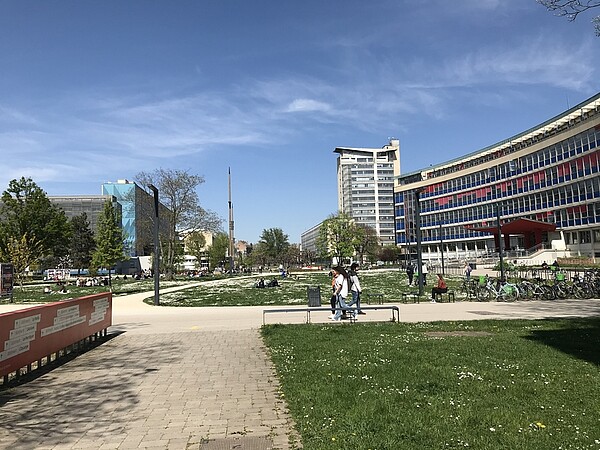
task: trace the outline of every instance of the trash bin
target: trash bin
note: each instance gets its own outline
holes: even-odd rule
[[[321,305],[321,299],[320,286],[308,286],[307,288],[308,304],[309,307],[320,307]]]

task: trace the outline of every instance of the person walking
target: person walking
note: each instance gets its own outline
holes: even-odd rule
[[[341,321],[342,316],[344,309],[348,308],[346,301],[349,291],[349,276],[345,269],[341,266],[337,266],[332,270],[335,278],[334,285],[334,293],[336,297],[336,310],[334,316],[331,320],[337,321]]]
[[[337,297],[335,293],[335,290],[336,274],[332,268],[329,275],[333,278],[331,280],[332,294],[330,300],[331,311],[331,315],[328,318],[333,319],[335,315],[335,310],[337,301]]]
[[[428,268],[426,263],[424,262],[423,261],[421,271],[423,283],[423,285],[426,285],[427,283],[427,278]]]
[[[406,268],[406,272],[408,279],[408,284],[409,286],[412,285],[413,281],[414,273],[414,267],[412,263],[410,262],[409,262]]]
[[[437,279],[437,284],[436,286],[432,288],[431,295],[431,301],[432,303],[436,303],[435,299],[437,294],[439,294],[446,293],[448,290],[447,285],[441,274],[437,274],[438,280]]]
[[[466,281],[469,283],[472,270],[472,269],[471,265],[467,262],[465,264],[464,270],[464,274],[466,278]]]
[[[360,303],[360,296],[362,291],[359,278],[357,272],[359,268],[359,263],[354,262],[350,267],[349,277],[350,281],[352,300],[348,304],[349,307],[356,305],[356,310],[357,314],[365,315],[363,314],[367,314],[361,310]]]

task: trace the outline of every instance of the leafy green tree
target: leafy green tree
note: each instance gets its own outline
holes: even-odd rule
[[[288,246],[287,250],[285,252],[282,256],[281,260],[286,267],[297,266],[301,261],[301,255],[302,253],[298,245],[293,244]]]
[[[262,250],[270,263],[282,263],[286,253],[290,245],[288,239],[288,235],[284,234],[280,228],[271,228],[269,229],[264,229],[259,240],[259,244],[262,246]]]
[[[362,224],[356,224],[356,235],[354,239],[354,244],[358,259],[362,262],[365,256],[367,256],[369,260],[373,260],[379,250],[378,239],[375,228]]]
[[[93,232],[91,231],[90,224],[87,218],[87,214],[85,212],[80,215],[73,217],[70,222],[73,234],[70,246],[69,253],[72,261],[73,267],[77,268],[79,273],[82,268],[89,268],[92,259],[92,255],[96,247]]]
[[[181,250],[179,230],[203,230],[216,232],[221,230],[221,220],[216,213],[206,210],[200,206],[197,188],[205,181],[202,176],[194,175],[182,170],[158,169],[151,173],[142,172],[136,175],[136,181],[149,192],[149,184],[158,187],[160,202],[167,208],[158,215],[166,215],[168,220],[161,222],[161,245],[162,265],[167,279],[172,279],[183,255]],[[148,207],[145,215],[150,225],[154,217],[153,208]],[[164,223],[168,223],[168,227],[163,227]]]
[[[558,16],[565,17],[570,21],[574,21],[580,14],[592,9],[600,6],[600,1],[592,0],[537,0],[537,2],[546,7],[550,11],[554,12]],[[591,19],[594,26],[596,36],[600,36],[600,16],[597,16]]]
[[[248,264],[255,266],[263,266],[263,267],[267,265],[269,261],[269,257],[267,253],[266,245],[262,243],[258,242],[258,243],[252,246],[252,250],[248,256],[247,259]]]
[[[203,233],[198,231],[192,231],[186,238],[186,245],[188,254],[193,255],[196,259],[196,267],[198,268],[201,262],[201,258],[205,255],[206,251],[206,239]]]
[[[8,188],[2,195],[0,209],[0,253],[6,254],[9,245],[14,245],[15,242],[23,242],[24,237],[29,246],[30,256],[32,264],[39,261],[44,257],[54,257],[59,258],[67,255],[71,236],[71,229],[69,221],[63,211],[51,203],[46,194],[32,179],[23,177],[19,179],[10,181]]]
[[[92,265],[94,269],[104,268],[108,269],[109,275],[109,285],[111,285],[111,278],[110,271],[117,262],[125,260],[127,258],[124,254],[124,238],[122,229],[120,225],[121,221],[115,209],[110,201],[106,201],[100,218],[99,216],[96,237],[96,248],[92,256]]]
[[[14,274],[17,282],[23,290],[23,281],[26,269],[31,266],[36,262],[37,257],[35,256],[39,251],[38,247],[39,245],[35,238],[31,238],[24,234],[20,239],[12,236],[8,238],[7,246],[1,256],[5,260],[12,262]]]
[[[208,247],[209,261],[209,266],[212,271],[217,267],[222,266],[227,254],[227,252],[229,245],[229,236],[225,233],[221,232],[217,233],[213,236],[213,241],[212,245]]]
[[[390,245],[379,248],[378,259],[385,262],[397,262],[400,258],[401,250],[395,246]]]
[[[362,232],[351,217],[343,212],[336,215],[332,215],[323,222],[320,228],[316,243],[317,248],[322,257],[336,258],[339,265],[346,258],[350,258],[355,254],[357,242]]]

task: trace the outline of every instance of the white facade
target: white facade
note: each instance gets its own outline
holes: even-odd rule
[[[360,148],[338,147],[333,151],[339,154],[337,161],[338,201],[339,212],[347,214],[353,218],[357,224],[365,225],[374,229],[378,237],[380,245],[395,245],[394,180],[400,173],[399,140],[392,138],[388,144],[381,148]]]

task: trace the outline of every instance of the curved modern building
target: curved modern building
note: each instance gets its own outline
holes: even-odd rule
[[[572,256],[598,257],[600,252],[600,95],[597,95],[533,128],[498,143],[456,159],[417,171],[401,175],[397,178],[394,189],[396,229],[396,243],[407,252],[414,252],[419,227],[424,260],[437,260],[443,255],[449,259],[465,260],[496,252],[502,247],[516,256],[532,255],[543,249],[553,251],[555,256],[565,257]]]

